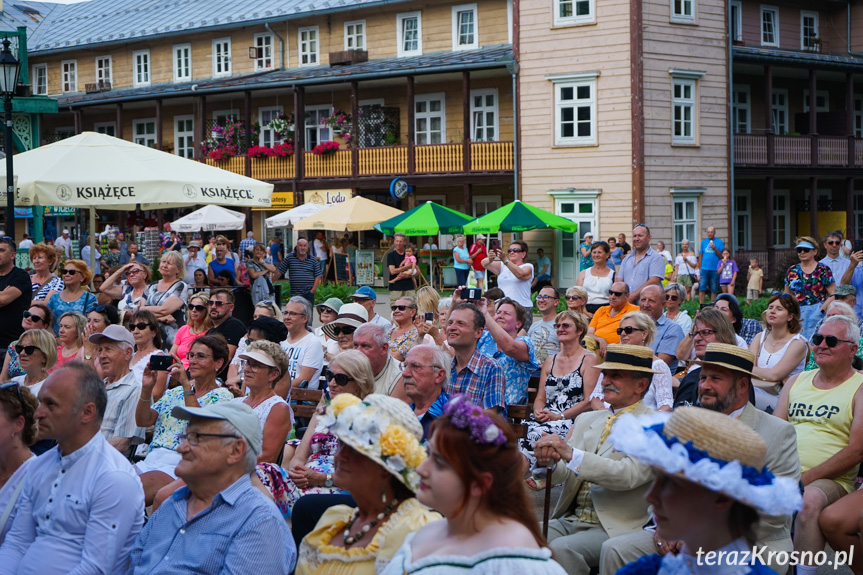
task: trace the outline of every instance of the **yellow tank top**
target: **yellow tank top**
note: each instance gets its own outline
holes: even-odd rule
[[[852,403],[854,395],[863,382],[863,375],[856,373],[850,378],[835,388],[828,390],[816,389],[813,384],[814,378],[818,370],[801,373],[789,395],[788,421],[793,424],[796,432],[801,468],[803,472],[818,466],[848,445],[853,415]],[[853,490],[858,467],[854,467],[835,480],[849,492]]]

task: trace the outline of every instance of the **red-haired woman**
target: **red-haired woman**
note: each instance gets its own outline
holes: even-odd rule
[[[524,461],[508,424],[498,415],[488,415],[462,397],[456,397],[445,407],[444,414],[432,424],[429,458],[418,467],[420,482],[417,498],[421,503],[442,513],[446,519],[430,523],[407,538],[381,575],[408,574],[421,571],[425,575],[437,575],[466,572],[480,575],[525,573],[561,575],[565,572],[551,557],[520,474],[511,472],[524,467]]]

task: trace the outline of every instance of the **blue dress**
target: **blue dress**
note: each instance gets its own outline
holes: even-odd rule
[[[60,292],[55,293],[46,303],[53,315],[53,328],[56,336],[58,335],[61,316],[68,312],[79,312],[86,315],[98,305],[97,298],[92,293],[85,291],[79,298],[71,302],[64,301],[60,296]]]

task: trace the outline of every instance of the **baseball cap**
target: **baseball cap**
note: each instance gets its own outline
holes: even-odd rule
[[[476,241],[477,240],[485,240],[486,238],[486,236],[482,234],[479,234],[475,236]]]
[[[834,294],[836,296],[857,296],[857,289],[852,285],[848,284],[844,284],[836,287]]]
[[[69,234],[70,233],[68,229],[63,229],[62,233],[67,234]]]
[[[358,299],[372,299],[376,301],[377,297],[375,291],[371,287],[367,286],[362,286],[353,293],[350,297]]]
[[[133,335],[126,329],[119,325],[109,325],[100,333],[91,334],[88,339],[91,343],[98,344],[105,340],[125,343],[132,347],[135,347],[135,341]]]
[[[237,402],[221,402],[201,407],[174,406],[171,414],[178,419],[189,420],[194,417],[224,420],[232,424],[246,441],[251,449],[256,455],[260,455],[262,448],[262,430],[257,415],[245,403]]]

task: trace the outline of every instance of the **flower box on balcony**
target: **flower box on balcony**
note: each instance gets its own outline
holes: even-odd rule
[[[329,52],[329,62],[330,66],[349,65],[368,61],[368,52],[365,50],[347,50],[343,51]]]

